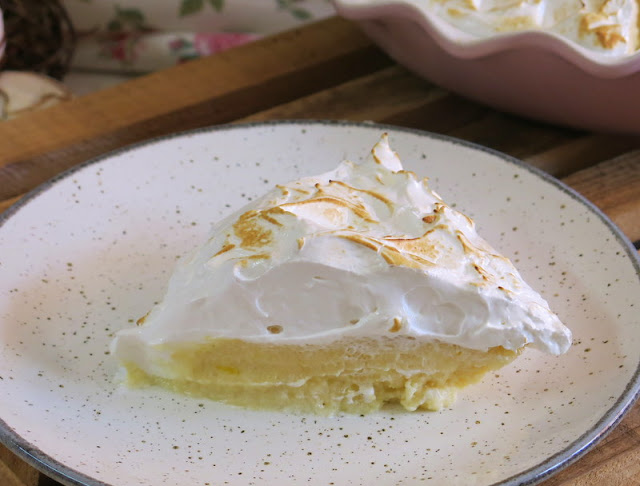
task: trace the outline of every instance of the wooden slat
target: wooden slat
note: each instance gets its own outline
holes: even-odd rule
[[[442,133],[464,126],[483,117],[489,110],[485,107],[451,94],[421,79],[397,65],[345,83],[248,116],[238,121],[258,121],[280,119],[335,119],[355,121],[372,121]]]
[[[38,483],[40,475],[36,470],[20,459],[7,449],[4,445],[0,444],[0,485],[5,486],[38,486]]]
[[[632,241],[640,240],[640,149],[626,154],[572,174],[563,180],[595,204],[613,220]]]
[[[486,106],[481,105],[448,92],[445,97],[441,97],[426,104],[419,105],[402,113],[393,114],[381,120],[383,122],[443,134],[448,134],[458,129],[483,118],[489,110]]]
[[[213,56],[197,60],[120,84],[114,87],[0,124],[0,201],[27,191],[62,170],[101,153],[146,138],[186,129],[227,122],[337,84],[389,65],[391,61],[346,21],[335,18],[278,35]]]
[[[640,146],[640,137],[616,135],[594,134],[570,140],[538,153],[526,156],[524,160],[541,169],[558,177],[565,177],[572,173],[623,154]]]
[[[0,483],[4,486],[25,486],[25,483],[21,481],[9,467],[2,461],[0,461]]]
[[[393,66],[342,84],[334,88],[326,89],[281,105],[251,115],[238,121],[259,121],[279,119],[343,119],[355,121],[383,121],[391,116],[403,113],[449,95],[445,91],[411,74],[406,70],[398,66]]]
[[[614,486],[636,486],[640,485],[640,461],[638,461],[638,455],[636,450],[630,450],[616,456],[605,464],[601,464],[596,468],[585,471],[581,476],[574,479],[574,480],[563,483],[563,486],[599,486],[603,485]]]
[[[448,132],[449,135],[476,143],[508,154],[518,158],[525,158],[580,137],[583,133],[540,123],[493,111],[488,111],[483,118],[463,127]],[[547,171],[552,174],[556,174],[555,167],[549,167]]]

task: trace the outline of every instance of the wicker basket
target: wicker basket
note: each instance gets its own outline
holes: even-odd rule
[[[0,8],[3,12],[6,42],[5,56],[0,61],[0,67],[4,69],[33,71],[46,74],[60,80],[68,70],[75,46],[76,37],[73,26],[65,9],[59,0],[0,0]]]

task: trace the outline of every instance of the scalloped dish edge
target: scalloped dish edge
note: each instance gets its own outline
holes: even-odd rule
[[[590,50],[559,34],[537,30],[526,30],[496,34],[481,38],[463,31],[436,15],[429,12],[419,4],[419,0],[333,0],[338,14],[350,20],[358,21],[373,20],[385,18],[397,18],[414,21],[446,51],[456,57],[470,60],[488,56],[501,52],[525,48],[535,48],[550,51],[594,76],[605,78],[614,78],[627,76],[640,72],[640,50],[628,55],[609,56]]]

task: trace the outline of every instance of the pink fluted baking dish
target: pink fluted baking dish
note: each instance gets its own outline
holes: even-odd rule
[[[369,37],[399,63],[425,78],[454,92],[504,111],[552,123],[598,131],[640,134],[640,53],[619,57],[614,57],[588,50],[567,38],[541,31],[525,31],[478,38],[464,32],[429,12],[420,0],[333,0],[337,11],[343,17],[356,21]]]

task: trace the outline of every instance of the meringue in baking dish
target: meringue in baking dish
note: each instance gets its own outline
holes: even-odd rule
[[[416,3],[423,5],[426,10],[434,13],[462,31],[478,37],[487,37],[498,33],[531,30],[538,30],[556,34],[566,38],[588,49],[607,54],[618,55],[634,54],[638,49],[639,0],[424,0]]]
[[[424,409],[435,410],[453,404],[457,390],[480,379],[485,373],[508,364],[527,346],[556,355],[568,350],[572,335],[541,297],[525,283],[512,264],[479,236],[471,219],[449,206],[412,172],[405,171],[384,136],[363,163],[343,162],[334,171],[280,185],[217,224],[206,242],[178,266],[168,284],[165,297],[133,328],[118,332],[111,351],[123,365],[130,385],[157,384],[177,391],[244,406],[263,408],[283,408],[327,414],[341,411],[365,413],[396,402],[408,410]]]

